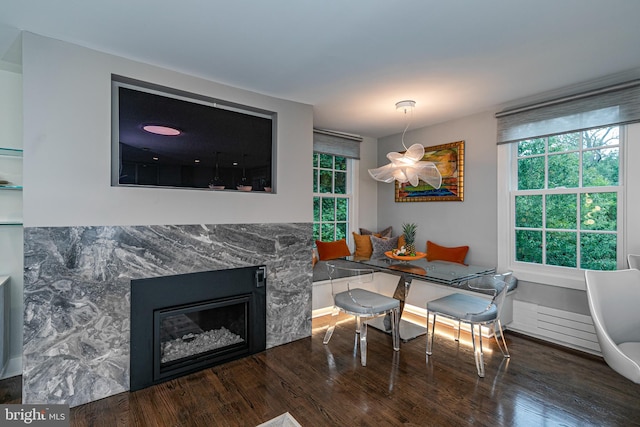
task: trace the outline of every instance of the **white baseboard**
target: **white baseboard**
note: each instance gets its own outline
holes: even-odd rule
[[[330,315],[332,312],[332,307],[330,306],[331,307],[326,307],[318,309],[312,311],[312,318],[315,318],[327,315]]]

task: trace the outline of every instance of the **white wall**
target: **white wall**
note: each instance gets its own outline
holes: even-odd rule
[[[42,226],[231,223],[312,222],[310,159],[312,155],[313,110],[311,106],[266,96],[107,54],[25,32],[23,37],[24,127],[24,222],[27,227]],[[111,151],[111,74],[123,76],[223,100],[276,112],[278,116],[277,151],[277,194],[222,192],[178,189],[111,187],[110,167]]]
[[[417,247],[424,251],[427,239],[445,246],[469,245],[470,249],[467,258],[467,263],[483,265],[497,265],[497,234],[496,217],[497,211],[496,174],[496,123],[491,113],[483,113],[457,120],[408,132],[405,136],[405,146],[420,143],[426,147],[465,140],[464,189],[464,202],[394,202],[394,184],[378,183],[378,229],[393,225],[395,234],[400,234],[402,224],[406,222],[414,222],[418,224]],[[378,158],[379,165],[387,164],[386,153],[390,151],[402,151],[401,134],[379,139]]]
[[[625,226],[626,234],[625,244],[627,253],[640,254],[640,221],[637,220],[640,218],[640,192],[636,187],[640,182],[640,167],[637,166],[640,161],[640,123],[627,126],[627,139],[629,142],[625,148],[625,174],[626,194],[625,198],[626,204]]]
[[[377,140],[369,137],[364,137],[360,147],[360,159],[358,163],[357,179],[358,191],[358,197],[356,201],[357,207],[357,212],[356,216],[357,222],[356,227],[366,228],[371,230],[376,229],[378,222],[377,204],[378,196],[378,187],[376,181],[371,178],[367,169],[376,168],[378,159]],[[358,229],[352,231],[358,232]]]

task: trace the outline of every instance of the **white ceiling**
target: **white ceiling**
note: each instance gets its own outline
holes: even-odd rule
[[[64,0],[3,0],[0,9],[0,57],[7,60],[19,29],[28,31],[265,94],[314,105],[314,126],[376,138],[401,132],[405,121],[393,105],[398,101],[411,98],[417,102],[412,127],[424,126],[491,109],[518,99],[626,71],[640,69],[640,0],[631,0],[375,0],[273,0],[269,1],[189,0],[116,0],[90,1]]]

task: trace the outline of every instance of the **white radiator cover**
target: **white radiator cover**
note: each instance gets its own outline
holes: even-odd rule
[[[597,339],[591,316],[551,308],[532,303],[515,300],[513,304],[513,320],[508,329],[571,348],[597,355],[602,355]]]

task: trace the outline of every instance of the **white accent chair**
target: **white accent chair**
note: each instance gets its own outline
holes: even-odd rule
[[[510,358],[500,319],[502,308],[512,280],[512,273],[507,273],[478,278],[475,284],[469,284],[469,288],[492,293],[494,297],[489,301],[482,297],[458,293],[451,294],[441,298],[427,302],[427,348],[426,352],[428,356],[432,355],[433,339],[434,341],[436,319],[438,315],[457,321],[458,327],[456,341],[459,341],[461,321],[470,325],[476,366],[479,378],[485,376],[482,342],[482,326],[492,325],[495,339],[497,344],[505,358]],[[434,315],[430,334],[429,331],[429,324],[430,314]],[[476,345],[476,338],[475,331],[477,325],[479,345]],[[503,344],[497,339],[499,334]]]
[[[640,270],[635,269],[612,271],[585,271],[586,287],[589,306],[601,351],[605,361],[612,369],[635,383],[640,384],[640,311],[637,306],[640,301]]]
[[[340,266],[328,261],[327,265],[334,301],[331,322],[324,337],[323,344],[328,344],[333,334],[340,311],[356,316],[356,337],[359,336],[362,367],[367,365],[367,323],[360,319],[365,318],[371,318],[384,315],[388,315],[390,319],[389,327],[392,331],[393,351],[399,351],[400,347],[399,327],[400,315],[400,301],[396,299],[365,289],[358,287],[373,282],[374,269],[351,268]]]
[[[628,262],[629,268],[634,269],[640,269],[640,255],[634,254],[628,254]]]

